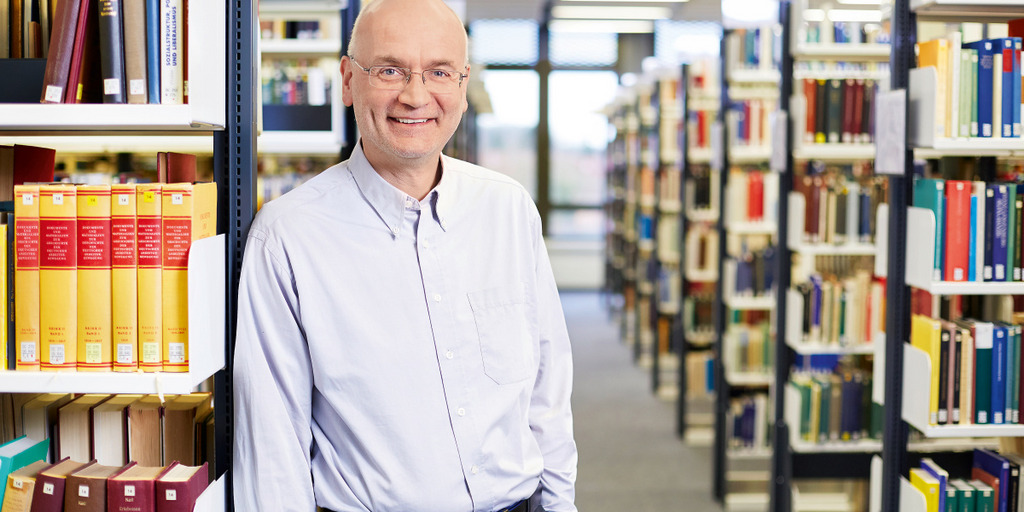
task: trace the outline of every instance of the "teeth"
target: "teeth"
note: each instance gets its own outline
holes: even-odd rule
[[[407,124],[419,124],[427,122],[427,120],[425,119],[420,119],[416,120],[410,119],[406,119],[396,118],[400,123]]]

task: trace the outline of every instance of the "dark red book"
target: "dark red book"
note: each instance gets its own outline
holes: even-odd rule
[[[968,277],[969,254],[970,244],[970,205],[972,186],[971,181],[955,180],[948,180],[945,187],[946,205],[945,270],[944,281],[966,281]]]
[[[158,181],[161,183],[191,183],[196,181],[197,167],[196,155],[192,154],[168,152],[160,152],[158,155]]]
[[[854,84],[853,95],[853,117],[852,124],[853,142],[859,142],[862,131],[864,108],[864,83],[863,79],[857,79]]]
[[[155,485],[156,479],[165,469],[160,466],[140,466],[135,462],[131,462],[120,471],[107,479],[107,512],[129,511],[138,512],[156,512],[155,493]]]
[[[816,97],[817,85],[815,80],[811,78],[805,78],[803,81],[806,108],[805,125],[804,142],[813,143],[815,135],[816,115],[816,108],[817,102]]]
[[[63,101],[65,103],[72,103],[87,102],[80,94],[79,88],[86,88],[89,80],[85,80],[96,74],[92,71],[96,67],[89,62],[97,60],[96,54],[98,50],[98,18],[95,7],[95,0],[80,0],[75,31],[73,49],[69,63],[69,78]]]
[[[846,79],[842,86],[842,96],[843,100],[842,115],[842,130],[841,141],[845,143],[853,142],[853,136],[856,131],[854,128],[854,119],[855,79]]]
[[[54,181],[55,157],[55,149],[15,144],[14,149],[14,166],[13,185],[38,182],[43,183]]]
[[[77,462],[69,458],[65,458],[59,462],[37,473],[31,508],[31,512],[63,512],[64,506],[66,481],[68,475],[84,467],[87,463]]]
[[[82,0],[63,0],[57,4],[52,34],[50,39],[42,91],[40,101],[44,103],[63,103],[69,81],[70,63],[72,57],[80,7]]]
[[[192,512],[196,501],[209,484],[208,464],[204,463],[200,466],[189,466],[175,461],[156,479],[156,512]]]

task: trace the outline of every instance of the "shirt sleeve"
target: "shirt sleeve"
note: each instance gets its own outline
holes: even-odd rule
[[[534,247],[536,252],[537,304],[540,333],[540,368],[533,392],[529,414],[531,428],[542,452],[544,468],[541,477],[541,506],[547,512],[577,512],[574,504],[577,467],[577,450],[573,435],[573,424],[570,401],[573,376],[573,367],[570,343],[558,293],[541,231],[539,217],[535,223]]]
[[[254,228],[249,235],[239,282],[237,330],[234,355],[233,384],[235,426],[232,473],[233,481],[234,509],[252,512],[269,511],[292,511],[311,512],[316,509],[310,468],[312,383],[310,358],[299,319],[298,298],[290,269],[280,261],[268,241],[269,235]]]

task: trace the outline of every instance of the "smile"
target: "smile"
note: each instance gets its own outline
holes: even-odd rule
[[[420,124],[425,123],[429,121],[429,119],[412,119],[396,118],[392,118],[400,123],[405,124]]]

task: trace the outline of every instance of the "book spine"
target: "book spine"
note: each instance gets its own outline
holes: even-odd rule
[[[842,81],[837,79],[833,79],[828,81],[827,141],[830,143],[836,143],[841,142],[842,123],[843,97]]]
[[[144,372],[162,371],[162,267],[162,221],[161,217],[162,199],[162,185],[138,185],[136,197],[138,236],[137,240],[138,256],[138,344],[139,366]]]
[[[39,186],[16,185],[15,190],[14,212],[15,216],[15,273],[14,277],[15,318],[16,370],[40,370],[39,350],[40,336],[40,283],[39,279],[40,243]]]
[[[1019,105],[1014,105],[1014,90],[1015,81],[1013,77],[1014,73],[1014,43],[1013,38],[1000,38],[1002,61],[1001,71],[998,76],[1001,81],[1001,135],[1006,138],[1014,137],[1014,109],[1018,112],[1017,116],[1019,121]]]
[[[182,40],[183,35],[182,26],[184,20],[182,0],[160,0],[161,70],[160,74],[161,86],[161,103],[166,104],[182,104],[184,100],[184,90]]]
[[[145,0],[146,18],[146,48],[148,104],[161,104],[161,81],[160,77],[161,63],[160,30],[160,0]]]
[[[993,326],[993,336],[991,388],[991,407],[993,424],[1005,424],[1005,386],[1007,362],[1007,352],[1008,348],[1005,327]]]
[[[993,128],[993,98],[992,94],[994,78],[992,41],[980,41],[980,46],[975,47],[978,51],[977,101],[978,137],[992,137],[994,133]]]
[[[99,6],[100,61],[102,73],[103,103],[126,103],[125,83],[124,39],[122,23],[123,14],[121,0],[98,0]]]
[[[1003,184],[994,185],[993,230],[991,234],[993,247],[993,281],[1004,281],[1008,280],[1007,263],[1007,257],[1009,229],[1009,208],[1008,187]]]
[[[112,305],[113,365],[114,371],[134,371],[139,368],[138,350],[138,288],[136,196],[136,187],[132,185],[113,185],[111,203],[111,246]]]
[[[125,75],[127,94],[127,102],[133,104],[144,104],[148,102],[146,11],[145,0],[121,0],[124,2],[123,9],[123,16]]]
[[[195,219],[193,214],[196,206],[196,194],[191,184],[169,184],[164,186],[163,207],[163,260],[162,264],[163,316],[163,370],[169,372],[188,372],[188,285],[187,280],[188,262],[187,257],[191,243],[196,237],[198,226],[194,226]]]
[[[944,277],[946,281],[967,281],[968,273],[970,246],[970,207],[971,187],[968,181],[951,180],[946,182],[945,191],[946,198],[945,247],[946,256]]]
[[[1006,239],[1006,281],[1014,281],[1014,268],[1018,266],[1018,277],[1019,275],[1019,265],[1014,262],[1015,251],[1014,247],[1018,241],[1016,240],[1017,226],[1017,209],[1016,204],[1018,200],[1016,190],[1017,188],[1015,184],[1007,184],[1006,188],[1007,194],[1007,216]]]
[[[62,103],[69,83],[69,73],[78,19],[80,0],[64,0],[58,3],[53,31],[51,36],[41,96],[41,103]]]
[[[98,39],[98,27],[89,27],[98,24],[98,15],[95,11],[93,2],[99,0],[81,0],[77,16],[77,21],[72,52],[70,59],[67,85],[62,102],[71,104],[78,103],[83,94],[84,89],[82,83],[83,69],[89,68],[83,65],[83,59],[85,59],[86,47],[90,45],[90,32],[95,32]]]
[[[77,294],[70,291],[77,290],[77,198],[75,186],[63,185],[41,185],[40,190],[40,306],[41,341],[40,347],[41,369],[45,371],[75,371],[77,366]]]
[[[978,197],[972,194],[970,201],[970,215],[969,238],[968,261],[968,275],[967,280],[972,282],[978,280],[978,267],[977,263],[979,254],[978,251],[978,213]]]
[[[111,198],[110,185],[82,186],[78,188],[78,276],[78,371],[110,371],[112,367],[111,303],[112,297],[111,266]]]
[[[36,484],[33,495],[31,512],[63,512],[64,508],[65,484],[67,480],[63,477],[59,477],[43,474],[39,474],[36,478]]]
[[[107,511],[126,511],[155,512],[156,508],[155,499],[155,481],[144,479],[126,479],[108,478],[106,482],[107,488]]]

